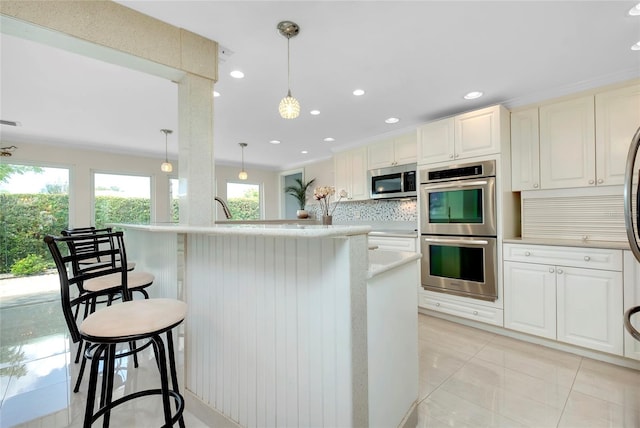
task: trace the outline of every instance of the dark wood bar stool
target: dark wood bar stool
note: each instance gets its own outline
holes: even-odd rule
[[[113,232],[98,235],[48,236],[44,239],[56,264],[60,282],[62,310],[73,342],[77,343],[82,340],[91,345],[86,348],[85,358],[92,361],[83,427],[89,427],[102,416],[105,428],[109,425],[111,410],[121,404],[140,397],[154,395],[161,395],[165,426],[172,426],[177,422],[183,428],[184,399],[179,391],[173,343],[172,329],[182,323],[186,315],[186,303],[173,299],[153,299],[131,300],[131,293],[127,286],[126,254],[122,232]],[[157,360],[160,388],[137,391],[116,400],[112,400],[116,359],[134,354],[147,346],[152,346]],[[117,292],[114,288],[98,292],[72,293],[72,288],[107,275],[119,276],[117,291],[123,298],[123,302],[97,309],[79,323],[74,313],[76,307],[100,295]],[[70,245],[99,239],[102,244],[96,252],[75,253],[69,250]],[[103,261],[89,269],[75,269],[72,265],[79,265],[91,257],[98,257]],[[143,347],[116,353],[117,345],[130,344],[137,341],[147,342]],[[100,362],[104,362],[100,398],[97,410],[96,403]],[[172,410],[171,401],[175,402],[175,410]],[[166,334],[166,346],[163,338]]]

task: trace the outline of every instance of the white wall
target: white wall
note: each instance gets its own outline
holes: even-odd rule
[[[169,178],[178,178],[178,166],[176,160],[171,160],[175,170],[170,174],[161,173],[160,168],[163,159],[119,154],[65,147],[61,146],[2,142],[0,145],[15,145],[19,148],[13,152],[13,156],[2,158],[2,162],[68,168],[70,172],[69,190],[70,194],[70,227],[86,226],[92,223],[92,173],[96,172],[150,176],[152,183],[152,222],[170,222],[169,185]],[[278,218],[277,185],[278,173],[274,171],[247,169],[249,176],[248,182],[263,184],[265,218],[270,219]],[[237,179],[238,167],[215,166],[218,195],[226,200],[226,183],[228,179]],[[218,219],[224,219],[223,211],[217,210]]]

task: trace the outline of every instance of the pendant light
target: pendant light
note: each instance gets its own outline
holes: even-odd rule
[[[247,143],[239,143],[240,147],[241,145],[242,155],[242,167],[241,171],[238,176],[239,179],[242,180],[247,180],[248,176],[247,172],[245,171],[244,164],[244,148],[247,147]]]
[[[167,173],[169,173],[173,171],[173,169],[172,164],[168,161],[167,144],[167,138],[168,134],[170,134],[174,131],[167,129],[161,129],[160,131],[164,133],[165,135],[165,160],[161,165],[161,171]]]
[[[300,30],[298,25],[290,21],[281,21],[277,27],[281,35],[287,38],[287,61],[288,89],[287,96],[280,101],[279,108],[279,112],[282,118],[289,119],[294,119],[298,117],[300,112],[300,105],[297,99],[291,95],[290,84],[290,39],[298,34]]]

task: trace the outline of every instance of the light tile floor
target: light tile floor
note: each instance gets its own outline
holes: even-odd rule
[[[527,343],[420,314],[419,322],[420,354],[420,382],[419,427],[640,427],[640,372]],[[86,378],[79,393],[70,392],[77,373],[77,365],[72,362],[74,346],[70,343],[55,294],[44,294],[40,301],[28,299],[0,301],[0,427],[81,427],[86,389]],[[112,415],[112,427],[142,427],[162,425],[159,401],[156,397],[147,397],[118,408]],[[144,354],[139,369],[129,368],[126,359],[120,360],[117,395],[126,390],[150,387],[157,377],[152,354]],[[206,423],[185,411],[187,427],[207,427]]]

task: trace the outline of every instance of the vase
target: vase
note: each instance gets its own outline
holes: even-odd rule
[[[300,219],[305,219],[309,217],[309,215],[307,211],[303,209],[300,209],[296,211],[297,218]]]
[[[332,216],[330,215],[323,215],[322,218],[322,224],[325,225],[332,225]]]

